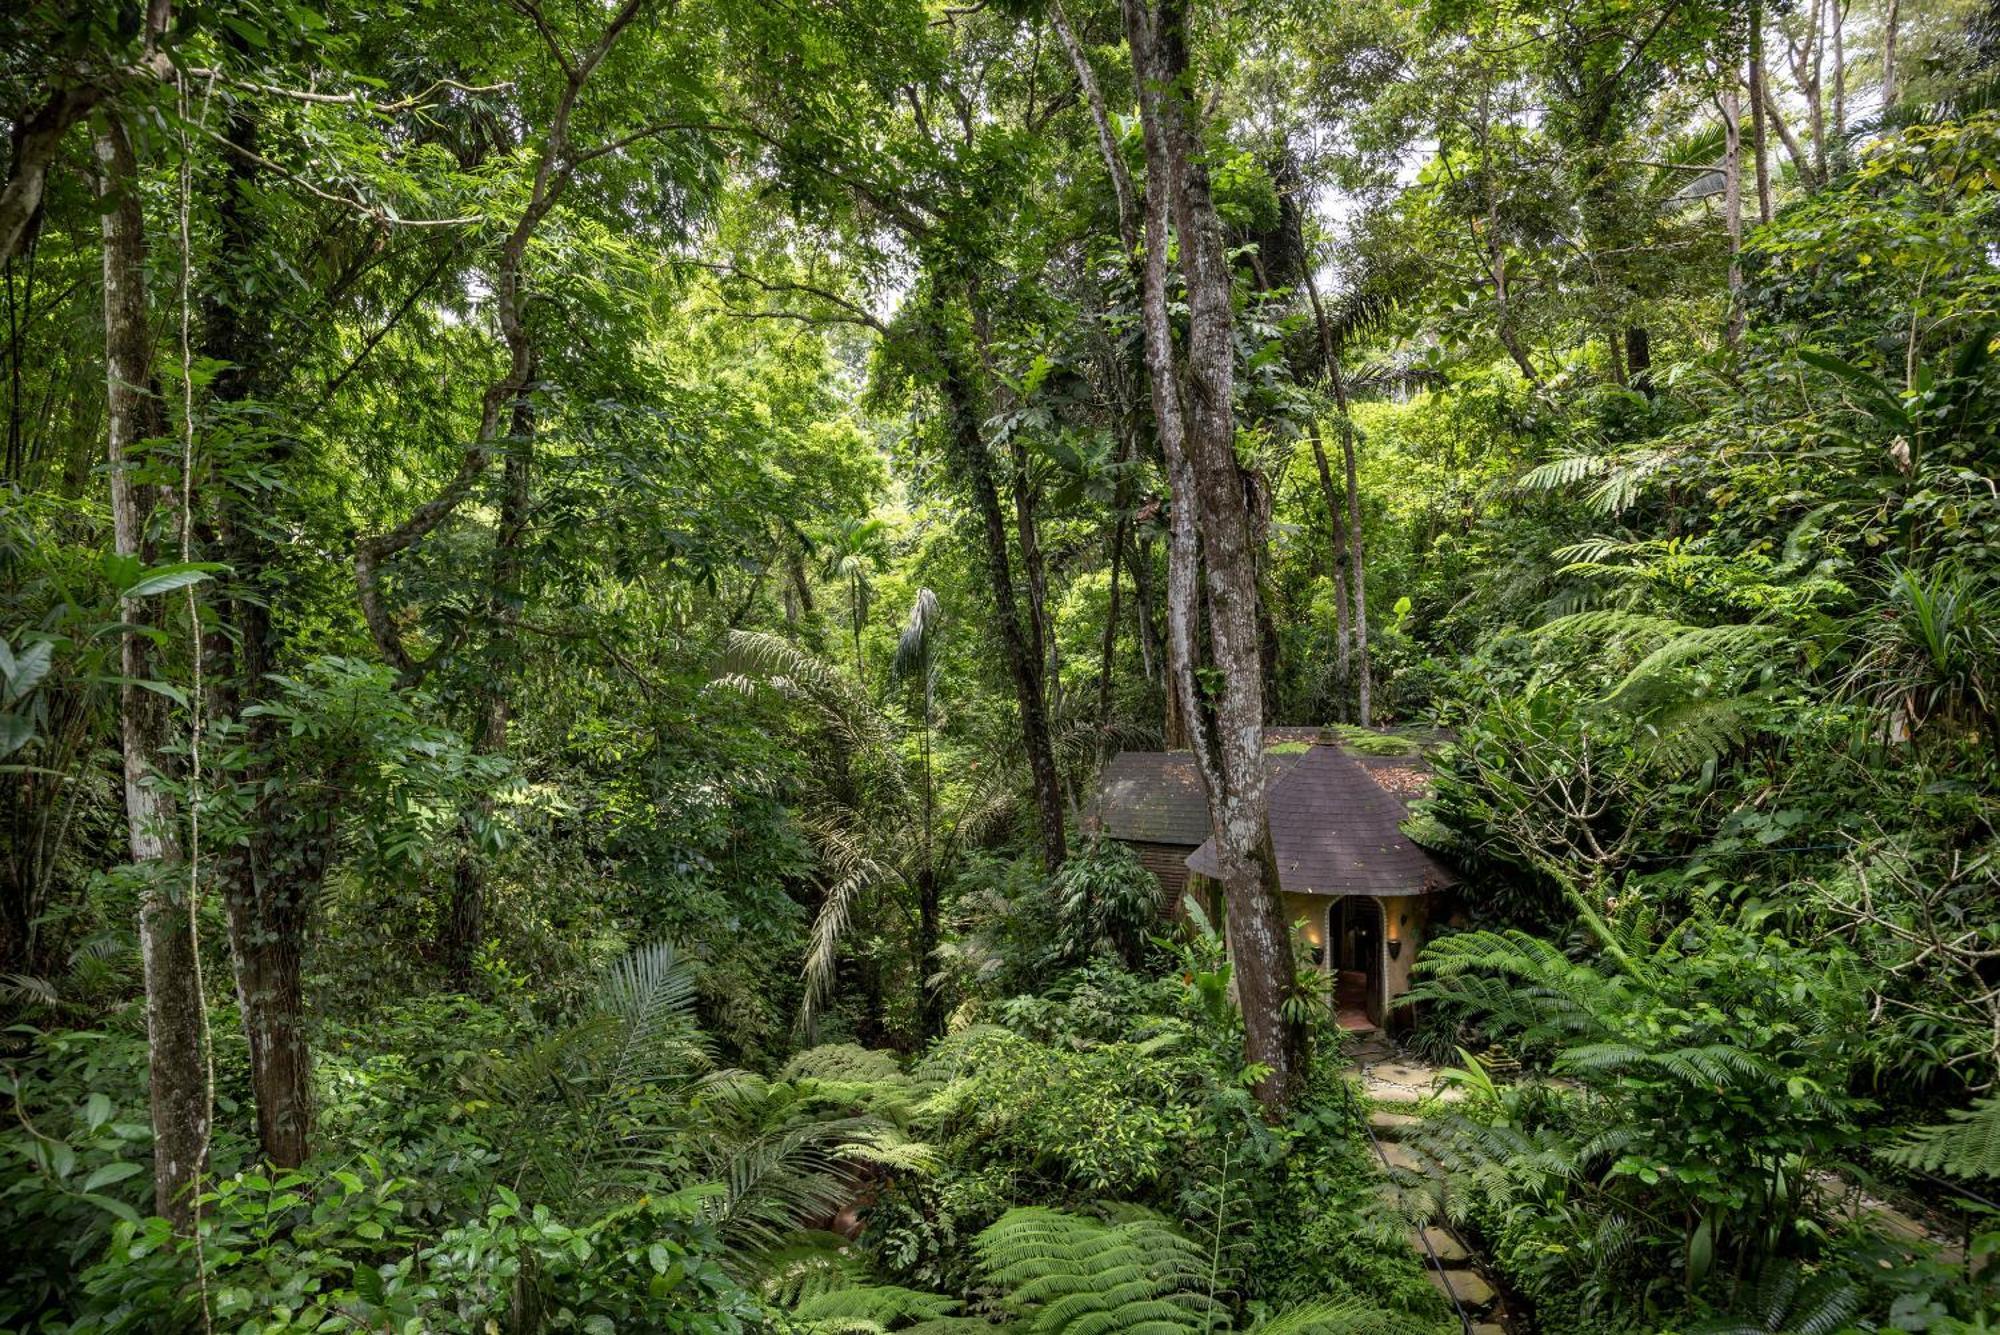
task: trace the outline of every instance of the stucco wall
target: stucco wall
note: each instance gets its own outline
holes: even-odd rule
[[[1385,925],[1383,989],[1384,998],[1395,998],[1409,991],[1411,968],[1422,946],[1428,921],[1429,896],[1386,897],[1382,901]],[[1399,1027],[1410,1022],[1410,1013],[1406,1008],[1390,1012],[1390,1025]],[[1400,949],[1391,955],[1388,942],[1397,939],[1401,942]]]
[[[1308,943],[1321,947],[1322,953],[1321,968],[1324,973],[1327,967],[1325,947],[1327,938],[1328,910],[1333,901],[1330,897],[1289,893],[1283,893],[1281,898],[1287,922],[1294,926],[1303,925]]]
[[[1384,928],[1379,965],[1382,982],[1381,994],[1385,1002],[1408,991],[1411,979],[1411,967],[1422,945],[1429,919],[1429,896],[1380,897]],[[1329,910],[1336,901],[1334,897],[1288,893],[1281,896],[1288,923],[1302,925],[1307,943],[1321,946],[1321,971],[1328,969]],[[1407,1012],[1390,1012],[1388,1018],[1392,1025],[1407,1023]],[[1401,946],[1392,954],[1388,943],[1397,939]]]

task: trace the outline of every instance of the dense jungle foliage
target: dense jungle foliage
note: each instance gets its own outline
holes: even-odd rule
[[[1987,0],[504,0],[20,0],[0,11],[4,439],[0,515],[0,1329],[40,1332],[315,1330],[860,1335],[1471,1332],[1409,1241],[1432,1218],[1469,1242],[1513,1332],[1982,1332],[2000,1320],[2000,28]],[[1334,728],[1359,753],[1427,747],[1431,780],[1405,828],[1464,878],[1390,1031],[1447,1075],[1386,1176],[1351,1045],[1277,894],[1261,724]],[[1180,903],[1093,819],[1099,768],[1119,750],[1187,749],[1216,835],[1216,899]]]

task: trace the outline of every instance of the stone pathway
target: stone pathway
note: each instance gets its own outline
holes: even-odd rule
[[[1457,1086],[1443,1083],[1440,1069],[1407,1056],[1376,1031],[1361,1037],[1353,1046],[1351,1054],[1362,1080],[1364,1097],[1378,1105],[1411,1107],[1430,1099],[1452,1104],[1463,1099],[1463,1091]]]
[[[1368,1125],[1390,1182],[1387,1190],[1401,1203],[1396,1180],[1423,1172],[1420,1158],[1400,1141],[1404,1134],[1423,1123],[1416,1106],[1431,1101],[1450,1103],[1463,1097],[1460,1088],[1440,1083],[1440,1070],[1406,1056],[1378,1033],[1363,1036],[1352,1052],[1369,1105]],[[1411,1230],[1409,1244],[1424,1263],[1427,1279],[1468,1318],[1469,1335],[1506,1335],[1503,1309],[1494,1288],[1474,1269],[1472,1254],[1456,1234],[1436,1222]]]

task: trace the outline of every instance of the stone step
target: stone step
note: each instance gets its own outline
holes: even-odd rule
[[[1444,1266],[1461,1265],[1470,1261],[1470,1252],[1449,1230],[1432,1226],[1411,1234],[1410,1244],[1413,1249],[1427,1258],[1434,1256],[1439,1264]]]
[[[1442,1269],[1426,1269],[1426,1278],[1449,1300],[1455,1298],[1458,1304],[1471,1313],[1484,1313],[1494,1302],[1497,1296],[1491,1285],[1471,1269]]]
[[[1471,1335],[1508,1335],[1506,1328],[1499,1323],[1491,1322],[1479,1322],[1473,1324],[1471,1328]]]
[[[1379,1109],[1369,1112],[1367,1125],[1379,1135],[1389,1139],[1397,1139],[1409,1128],[1420,1126],[1424,1123],[1421,1117]]]
[[[1383,1157],[1391,1169],[1411,1173],[1422,1173],[1425,1165],[1410,1149],[1398,1143],[1391,1142],[1382,1147]]]

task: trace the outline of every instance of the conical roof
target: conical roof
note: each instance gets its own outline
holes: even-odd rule
[[[1269,792],[1269,820],[1281,891],[1328,895],[1404,896],[1421,894],[1458,883],[1457,875],[1400,830],[1408,814],[1403,803],[1373,779],[1361,763],[1334,745],[1316,744],[1273,779]],[[1187,858],[1187,867],[1198,875],[1220,876],[1212,837]]]

